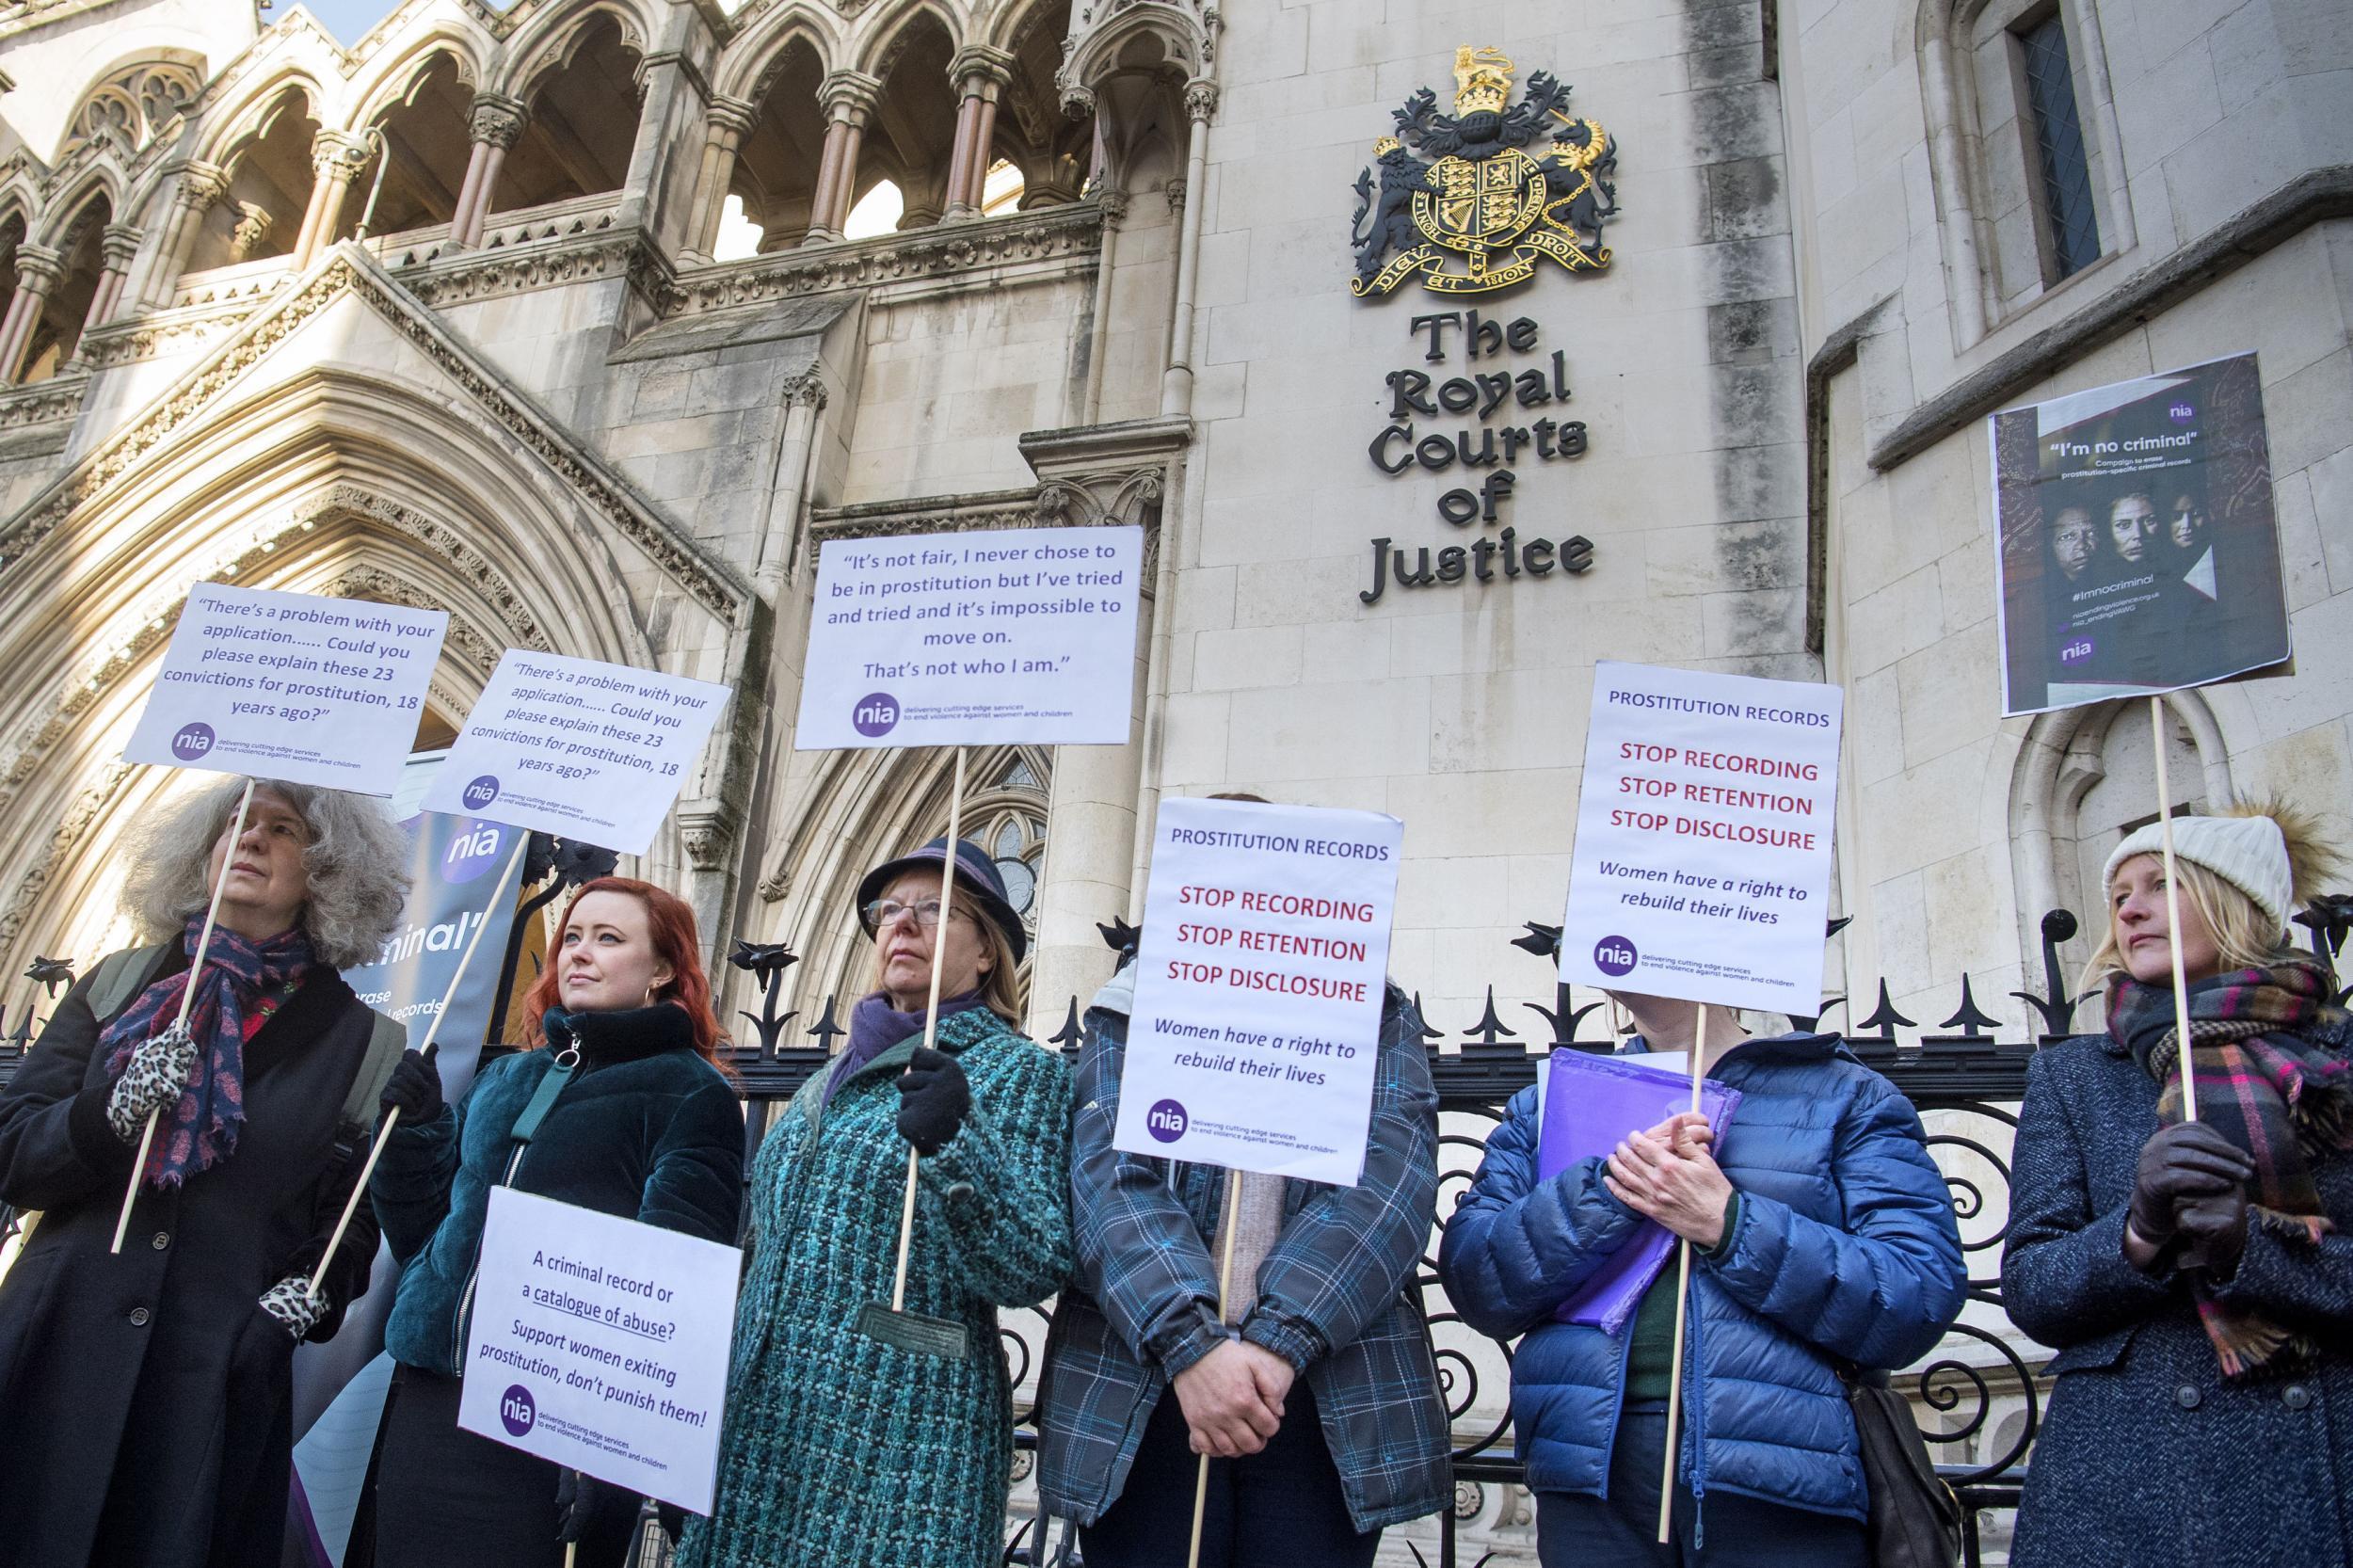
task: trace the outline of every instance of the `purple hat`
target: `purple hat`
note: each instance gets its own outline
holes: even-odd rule
[[[1021,920],[1010,902],[1002,876],[990,857],[971,840],[959,839],[956,847],[955,893],[969,897],[1006,937],[1016,963],[1026,955],[1027,937]],[[918,850],[877,866],[863,876],[856,894],[858,920],[871,941],[878,935],[865,912],[885,888],[905,871],[922,868],[945,868],[948,841],[944,836],[935,839]]]

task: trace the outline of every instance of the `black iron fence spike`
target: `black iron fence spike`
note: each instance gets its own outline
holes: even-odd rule
[[[1484,1011],[1480,1020],[1464,1032],[1465,1041],[1475,1040],[1483,1045],[1493,1047],[1504,1038],[1519,1039],[1518,1033],[1505,1026],[1497,1015],[1494,987],[1491,984],[1487,988]]]
[[[1961,1028],[1964,1037],[1977,1038],[1988,1030],[1999,1030],[1999,1020],[1982,1011],[1974,1000],[1970,978],[1964,971],[1961,1003],[1955,1013],[1938,1027],[1944,1029]]]
[[[827,1055],[832,1054],[834,1040],[847,1032],[836,1022],[836,996],[828,993],[819,1021],[806,1032]]]
[[[1855,1025],[1858,1030],[1878,1030],[1881,1040],[1891,1042],[1895,1039],[1895,1030],[1899,1027],[1914,1027],[1914,1021],[1899,1014],[1893,1005],[1886,983],[1883,979],[1879,983],[1878,1004],[1874,1013]]]
[[[1076,996],[1072,995],[1067,1001],[1065,1018],[1061,1026],[1049,1038],[1050,1042],[1060,1048],[1065,1055],[1076,1056],[1085,1033],[1080,1024]]]

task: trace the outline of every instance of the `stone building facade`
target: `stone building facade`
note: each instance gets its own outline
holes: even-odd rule
[[[1999,718],[1987,412],[2247,348],[2260,355],[2297,669],[2169,698],[2167,744],[2199,801],[2281,790],[2353,839],[2353,20],[2306,0],[1523,0],[1488,7],[1292,0],[410,0],[348,50],[292,7],[263,26],[246,0],[24,0],[0,19],[0,973],[104,944],[120,838],[168,779],[119,760],[181,597],[202,578],[446,608],[453,625],[420,744],[447,737],[508,645],[651,665],[733,685],[737,696],[642,872],[690,892],[712,938],[790,942],[789,1006],[861,988],[856,875],[945,820],[947,758],[792,749],[816,544],[830,537],[1037,522],[1140,521],[1149,543],[1128,745],[985,753],[971,811],[1037,922],[1031,994],[1040,1033],[1110,971],[1097,923],[1141,911],[1145,835],[1159,794],[1226,789],[1393,812],[1406,826],[1394,971],[1447,1032],[1550,987],[1508,940],[1562,899],[1593,663],[1609,657],[1842,682],[1849,694],[1831,991],[1877,984],[1914,1017],[1967,977],[2013,1034],[2043,910],[2091,907],[2105,847],[2154,809],[2146,704]],[[1389,216],[1379,145],[1427,87],[1432,119],[1539,92],[1561,90],[1535,147],[1552,175],[1607,182],[1528,280],[1489,294],[1364,287],[1351,245]]]

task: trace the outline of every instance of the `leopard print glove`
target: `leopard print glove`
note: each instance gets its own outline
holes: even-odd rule
[[[149,1113],[176,1103],[195,1069],[199,1048],[184,1024],[177,1024],[136,1047],[123,1073],[109,1094],[105,1115],[111,1128],[126,1144],[136,1144]]]
[[[307,1278],[290,1276],[274,1286],[259,1299],[259,1306],[287,1331],[294,1340],[300,1342],[328,1309],[324,1296],[314,1299],[309,1295]]]

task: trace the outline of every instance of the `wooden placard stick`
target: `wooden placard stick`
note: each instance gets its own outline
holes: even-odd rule
[[[1225,1233],[1219,1276],[1219,1320],[1222,1325],[1228,1315],[1236,1238],[1239,1232],[1241,1172],[1239,1168],[1230,1171],[1222,1219]],[[1187,1566],[1198,1568],[1203,1534],[1209,1458],[1206,1453],[1199,1456]]]
[[[194,995],[216,920],[225,883],[242,838],[255,789],[255,780],[248,775],[234,811],[219,870],[213,886],[206,916],[184,987],[174,1029],[184,1031],[192,1009]],[[111,1255],[120,1253],[160,1113],[160,1106],[148,1112],[110,1248]]]
[[[1677,1426],[1686,1340],[1692,1243],[1687,1239],[1678,1244],[1677,1279],[1661,1494],[1657,1539],[1662,1545],[1671,1540],[1671,1516],[1678,1457]],[[1700,1003],[1690,1061],[1690,1112],[1700,1113],[1707,1041],[1708,1005]]]
[[[527,854],[532,836],[528,830],[511,829],[520,835],[516,849],[494,881],[482,917],[470,936],[419,1049],[428,1064],[434,1060],[439,1032],[465,979],[478,945],[510,877],[516,873]],[[399,1121],[399,1108],[391,1108],[371,1142],[369,1150],[328,1244],[308,1285],[307,1295],[313,1303],[319,1298],[326,1274],[367,1187],[386,1142]]]
[[[960,840],[961,809],[966,779],[967,748],[956,747],[940,897],[940,922],[935,932],[944,934],[951,914]],[[895,1271],[892,1310],[903,1310],[909,1258],[920,1156],[911,1144]],[[944,935],[934,936],[925,1018],[920,1049],[936,1048],[943,966],[941,961]]]
[[[2172,826],[2166,736],[2166,714],[2161,696],[2150,697],[2168,920],[2171,982],[2176,1021],[2177,1054],[2183,1092],[2183,1119],[2188,1123],[2198,1121],[2198,1098],[2193,1065],[2185,977],[2181,941],[2181,909]]]

